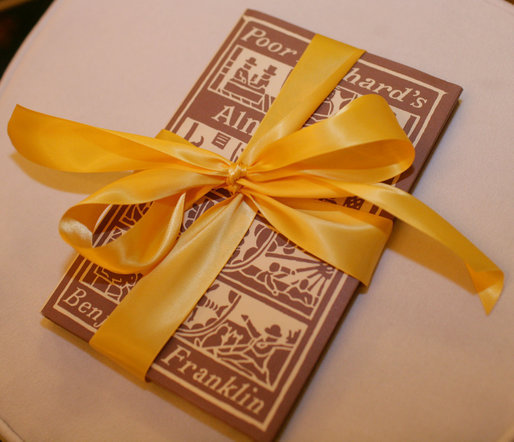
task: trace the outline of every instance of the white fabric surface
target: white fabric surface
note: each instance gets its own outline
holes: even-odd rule
[[[484,314],[477,298],[470,295],[471,285],[463,265],[448,252],[405,225],[397,225],[369,289],[361,292],[342,321],[280,436],[283,441],[341,440],[364,441],[494,441],[511,432],[514,424],[514,287],[512,281],[514,243],[512,191],[514,187],[513,73],[514,7],[502,0],[315,0],[264,0],[245,5],[236,0],[184,2],[108,0],[104,1],[57,0],[20,49],[0,84],[0,177],[0,232],[0,415],[21,438],[30,441],[139,441],[244,439],[241,434],[174,395],[125,375],[88,349],[87,345],[40,317],[40,310],[74,255],[59,237],[56,224],[66,208],[114,177],[109,173],[96,178],[53,172],[29,163],[14,152],[4,128],[16,103],[44,112],[99,126],[154,136],[167,122],[245,8],[251,7],[459,84],[464,88],[459,106],[413,192],[454,224],[506,272],[506,283],[502,299],[489,317]]]

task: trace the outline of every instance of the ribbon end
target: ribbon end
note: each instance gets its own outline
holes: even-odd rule
[[[473,282],[477,291],[483,307],[487,315],[491,313],[499,298],[503,289],[504,281],[504,275],[502,271],[498,269],[498,270],[483,272],[479,272],[472,275]]]

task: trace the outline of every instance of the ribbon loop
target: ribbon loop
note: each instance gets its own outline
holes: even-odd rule
[[[377,95],[366,95],[350,103],[334,116],[299,130],[261,148],[254,162],[248,169],[254,183],[305,175],[324,177],[334,180],[374,182],[380,182],[400,174],[409,168],[414,159],[414,148],[397,122],[396,118],[384,98]]]

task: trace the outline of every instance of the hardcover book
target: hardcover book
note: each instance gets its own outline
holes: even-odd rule
[[[255,439],[269,440],[276,434],[358,285],[358,281],[301,250],[275,231],[261,218],[257,217],[241,243],[221,273],[176,333],[162,350],[147,374],[148,379],[182,396]],[[171,120],[166,128],[184,137],[197,146],[220,154],[233,161],[239,156],[314,34],[308,31],[257,11],[247,10],[239,21]],[[366,52],[340,82],[305,124],[311,124],[334,114],[352,100],[362,95],[376,93],[385,97],[417,151],[413,167],[392,181],[397,186],[407,191],[414,182],[458,100],[460,87],[411,68]],[[141,275],[115,274],[79,256],[73,262],[43,309],[46,317],[87,341],[137,282]],[[95,244],[103,244],[122,234],[144,214],[148,205],[111,207],[98,227],[95,236]],[[202,213],[218,201],[226,197],[225,190],[209,194],[186,213],[182,224],[184,230]],[[334,202],[358,210],[377,212],[378,208],[357,197],[348,197]]]

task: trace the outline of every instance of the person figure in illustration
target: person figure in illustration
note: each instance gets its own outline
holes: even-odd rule
[[[259,77],[256,75],[253,76],[251,80],[250,85],[261,93],[264,94],[267,86],[269,85],[271,77],[275,75],[276,71],[276,67],[270,64],[267,69],[265,69],[263,74]]]
[[[294,332],[290,330],[287,337],[283,339],[280,326],[276,324],[264,328],[263,332],[258,330],[247,315],[241,315],[244,324],[224,324],[201,339],[196,339],[194,343],[212,353],[216,357],[232,365],[249,376],[271,385],[279,374],[300,334],[300,329]]]
[[[280,291],[278,284],[280,279],[283,279],[290,275],[291,275],[291,271],[288,267],[282,266],[276,262],[272,262],[267,269],[260,270],[255,276],[257,280],[261,282],[271,291],[271,295],[275,297],[279,295]]]
[[[244,62],[243,66],[236,70],[234,77],[234,80],[240,83],[245,85],[249,85],[249,76],[250,70],[254,67],[256,67],[256,60],[254,57],[250,57]]]
[[[277,374],[285,361],[292,348],[291,344],[280,342],[282,337],[280,326],[275,324],[265,328],[263,333],[259,332],[248,317],[244,314],[243,319],[247,326],[248,331],[254,339],[246,347],[242,354],[243,358],[238,361],[238,365],[247,370],[268,384],[271,384]]]

